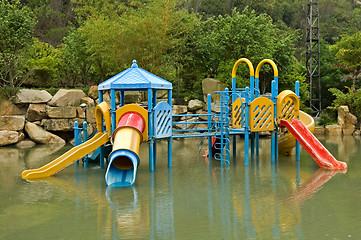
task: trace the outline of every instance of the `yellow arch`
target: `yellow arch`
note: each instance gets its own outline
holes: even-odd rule
[[[242,58],[238,60],[237,61],[234,65],[232,71],[232,78],[235,78],[236,77],[236,73],[238,65],[243,62],[247,63],[248,66],[250,71],[250,76],[254,76],[254,68],[252,63],[246,58]]]
[[[107,103],[106,102],[102,102],[96,106],[95,110],[95,114],[97,129],[98,132],[102,132],[102,117],[104,117],[104,120],[108,137],[110,137],[111,133],[111,122],[110,109]]]
[[[255,76],[255,78],[259,78],[259,75],[260,69],[264,63],[268,63],[272,66],[274,73],[274,77],[278,77],[278,69],[276,65],[272,60],[268,59],[265,59],[261,61],[258,65],[256,69]]]
[[[279,125],[281,119],[287,120],[289,121],[294,118],[298,119],[300,114],[299,105],[299,99],[298,97],[293,91],[289,90],[283,90],[277,97],[277,121]]]

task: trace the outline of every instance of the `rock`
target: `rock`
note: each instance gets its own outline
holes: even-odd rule
[[[124,100],[125,104],[136,103],[142,102],[140,101],[142,100],[141,93],[138,91],[126,91],[124,95]],[[160,98],[158,95],[157,98]]]
[[[86,112],[86,121],[89,123],[94,123],[96,122],[95,113],[95,107],[89,107]]]
[[[4,116],[19,115],[23,115],[23,111],[17,106],[10,101],[9,100],[5,100],[0,103],[0,116]]]
[[[38,104],[30,104],[28,108],[25,116],[26,120],[30,121],[32,122],[41,120],[48,117],[47,116],[46,110],[45,108],[46,104],[42,103]]]
[[[35,146],[37,144],[34,141],[30,140],[21,140],[23,141],[19,141],[15,146],[18,148],[31,148]]]
[[[338,124],[341,126],[343,134],[346,135],[352,135],[355,129],[355,125],[357,122],[357,117],[350,113],[349,110],[348,106],[340,106],[338,109],[338,116],[337,121],[338,119]]]
[[[86,115],[85,117],[85,107],[84,109],[81,107],[77,107],[76,110],[78,119],[79,118],[85,119]]]
[[[323,127],[315,127],[314,132],[313,134],[316,135],[325,135],[326,129]]]
[[[193,112],[195,111],[203,108],[204,104],[202,101],[196,99],[194,100],[190,100],[188,104],[188,111]]]
[[[157,93],[157,98],[159,99],[163,99],[161,98],[166,99],[167,99],[168,94],[168,90],[158,90]],[[139,93],[140,95],[140,92]]]
[[[25,134],[21,131],[22,132],[18,132],[19,136],[18,142],[19,140],[19,142],[24,140],[25,138]]]
[[[64,119],[75,118],[77,115],[77,111],[76,107],[53,107],[47,106],[46,109],[47,116],[50,118],[59,119]]]
[[[38,125],[39,126],[41,126],[41,121],[35,121],[31,123]]]
[[[26,89],[22,89],[17,92],[14,102],[17,104],[26,103],[45,103],[49,102],[52,98],[52,95],[46,91],[44,90],[38,90]]]
[[[355,130],[355,126],[353,124],[352,127],[350,126],[346,128],[343,128],[342,130],[342,134],[345,135],[352,135]]]
[[[211,78],[207,78],[202,81],[202,87],[204,102],[207,102],[207,95],[210,94],[211,94],[211,100],[213,102],[221,100],[219,94],[213,93],[216,91],[222,91],[225,89],[223,84],[219,81],[215,79]]]
[[[356,125],[357,123],[357,117],[354,115],[350,113],[349,112],[346,116],[347,119],[351,124]]]
[[[41,123],[45,130],[52,131],[73,131],[74,123],[74,121],[78,121],[79,122],[79,126],[82,126],[83,120],[84,119],[79,119],[73,118],[75,119],[43,119]]]
[[[329,135],[342,135],[342,129],[340,125],[336,125],[336,124],[334,125],[327,125],[325,128],[325,133]]]
[[[98,86],[91,86],[88,92],[88,96],[93,99],[95,100],[96,99],[99,97]]]
[[[95,102],[92,98],[88,97],[84,97],[82,98],[80,103],[82,104],[85,103],[88,107],[92,107],[95,106]]]
[[[74,106],[79,106],[82,98],[85,97],[85,93],[81,90],[76,89],[68,90],[64,89],[60,89],[53,97],[49,103],[47,103],[51,106],[57,107]]]
[[[13,115],[15,116],[0,116],[0,130],[7,130],[18,131],[23,129],[24,127],[25,122],[25,118],[24,116],[16,115],[18,116]]]
[[[218,102],[211,102],[211,112],[215,112],[220,111],[220,103]],[[208,104],[206,104],[206,111],[208,111]]]
[[[0,146],[4,146],[13,144],[18,142],[19,140],[19,133],[16,131],[7,130],[4,130],[0,131]]]
[[[105,101],[109,106],[109,107],[111,106],[111,102],[110,93],[107,91],[103,93],[103,101]],[[118,90],[116,93],[116,98],[115,100],[117,106],[120,102],[120,94]],[[96,101],[96,104],[99,104],[99,97]]]
[[[41,127],[29,122],[28,121],[25,125],[25,130],[27,133],[30,139],[38,143],[47,144],[60,144],[65,145],[65,141],[61,138],[56,135],[51,133],[47,131],[42,128]]]
[[[189,111],[188,110],[187,106],[183,105],[173,105],[172,114],[172,115],[176,115],[185,114]]]

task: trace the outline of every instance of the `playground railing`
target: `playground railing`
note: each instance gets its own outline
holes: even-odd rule
[[[212,114],[181,114],[177,115],[173,115],[173,133],[172,138],[178,138],[201,137],[205,137],[212,136],[214,135],[214,131],[209,131],[209,123],[213,126],[214,126],[214,120],[209,121],[208,119],[214,119],[214,115]],[[177,119],[181,119],[180,121],[176,121]],[[212,127],[211,127],[212,130],[214,128]]]

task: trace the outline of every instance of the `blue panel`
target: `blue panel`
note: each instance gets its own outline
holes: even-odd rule
[[[172,135],[172,110],[170,105],[166,102],[159,102],[154,109],[154,130],[155,130],[154,134],[155,138],[159,139],[162,138],[171,137]]]

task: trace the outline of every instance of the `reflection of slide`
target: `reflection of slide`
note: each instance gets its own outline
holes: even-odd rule
[[[348,165],[344,162],[337,161],[333,156],[318,140],[306,127],[301,121],[296,119],[292,119],[291,122],[285,120],[281,120],[281,126],[287,127],[290,133],[295,136],[295,137],[300,143],[303,147],[312,157],[320,167],[325,168],[336,170],[341,169],[346,169]]]
[[[279,143],[278,150],[280,154],[291,155],[293,150],[296,145],[296,141],[294,136],[290,133],[287,133],[287,134],[279,138],[278,143]],[[299,114],[300,120],[307,128],[311,133],[313,133],[315,128],[315,124],[314,120],[311,116],[306,113],[302,111],[299,111]]]
[[[109,138],[107,133],[97,133],[94,137],[78,146],[74,147],[67,152],[56,159],[40,168],[36,169],[28,170],[22,172],[22,178],[30,180],[30,179],[43,178],[48,177],[60,171],[69,165],[73,163],[88,154],[107,142]]]
[[[147,111],[139,106],[129,105],[123,107],[125,113],[120,116],[117,127],[113,133],[112,137],[113,141],[113,149],[109,157],[109,162],[105,177],[106,182],[108,186],[121,187],[132,186],[135,181],[138,166],[140,161],[139,154],[139,148],[143,138],[143,133],[147,127],[146,120]],[[129,111],[125,110],[129,109]]]
[[[340,170],[336,170],[332,171],[324,169],[323,170],[322,168],[318,170],[297,189],[293,195],[292,193],[291,199],[293,199],[300,202],[308,198],[309,198],[316,192],[335,175],[338,173],[342,173],[345,174],[347,170],[348,169]]]

